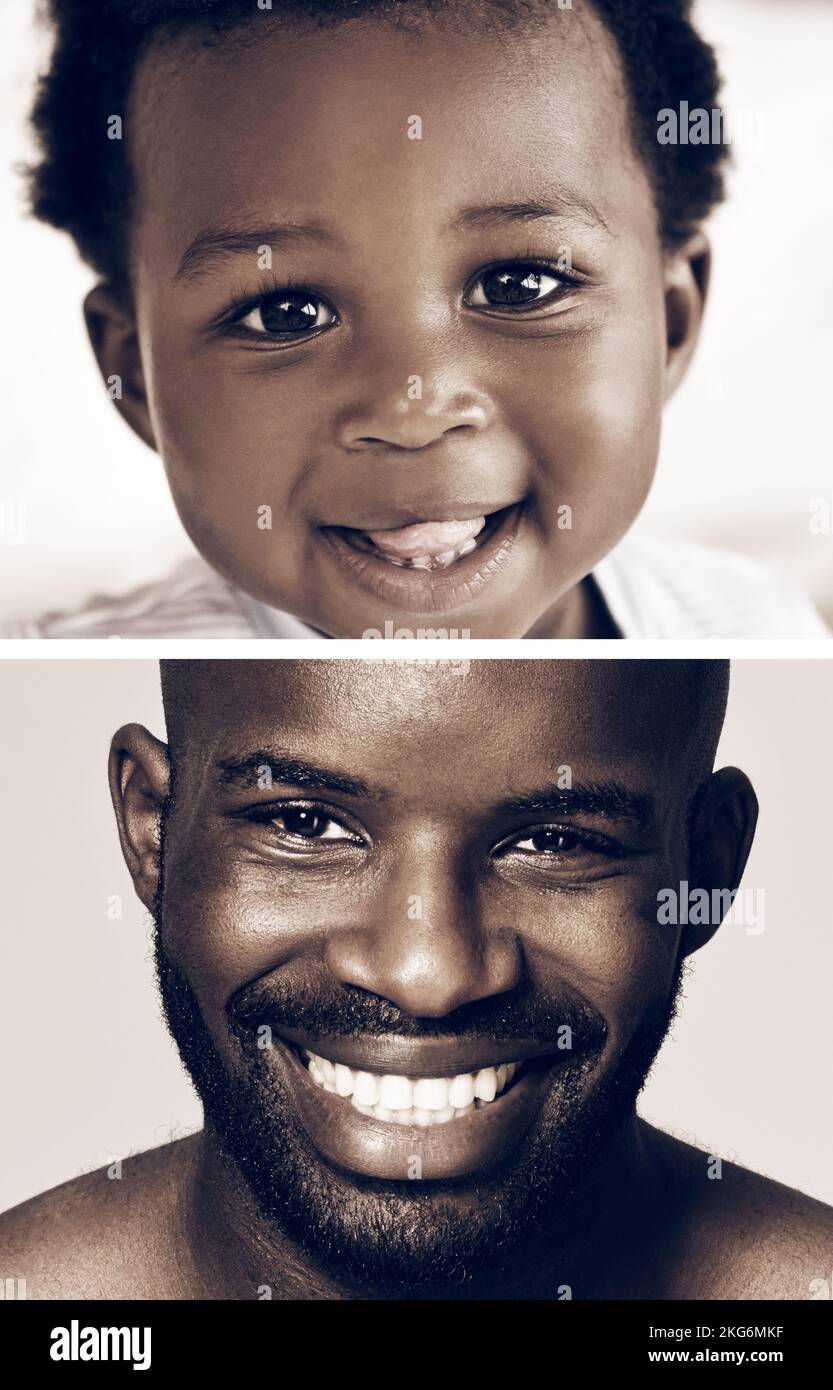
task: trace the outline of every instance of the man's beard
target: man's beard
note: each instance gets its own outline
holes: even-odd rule
[[[414,1020],[377,996],[337,984],[321,966],[320,987],[298,990],[278,971],[242,988],[227,1002],[225,1020],[238,1046],[239,1065],[230,1072],[205,1025],[195,993],[164,947],[161,875],[156,907],[155,962],[167,1023],[204,1108],[206,1123],[247,1184],[264,1219],[286,1235],[319,1267],[341,1284],[390,1297],[424,1296],[445,1291],[463,1297],[478,1275],[518,1267],[518,1251],[534,1236],[546,1235],[551,1250],[560,1230],[568,1231],[571,1206],[630,1115],[677,1009],[683,967],[679,963],[671,988],[642,1021],[613,1072],[594,1083],[594,1074],[608,1032],[603,1018],[582,999],[548,1000],[519,993],[464,1006],[440,1020]],[[550,1091],[536,1120],[508,1158],[486,1172],[444,1181],[382,1180],[342,1171],[323,1158],[297,1120],[290,1095],[258,1042],[258,1028],[298,1027],[312,1036],[358,1035],[456,1036],[551,1040],[556,1055],[560,1026],[572,1027],[574,1050],[555,1070]]]

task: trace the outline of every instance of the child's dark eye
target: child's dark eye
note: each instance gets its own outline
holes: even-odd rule
[[[466,301],[470,307],[511,308],[517,306],[523,307],[542,303],[568,282],[566,278],[535,265],[520,263],[509,263],[491,268],[475,281]]]
[[[282,290],[264,297],[244,316],[236,320],[240,326],[259,336],[276,338],[306,335],[334,323],[336,318],[335,313],[321,298],[303,289],[293,290]]]

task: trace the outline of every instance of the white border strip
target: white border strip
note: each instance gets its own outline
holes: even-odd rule
[[[833,642],[829,639],[640,639],[616,640],[492,639],[446,640],[269,639],[211,638],[139,639],[114,637],[78,639],[7,639],[0,641],[0,660],[111,660],[177,658],[190,659],[343,659],[384,660],[537,659],[678,659],[833,660]]]

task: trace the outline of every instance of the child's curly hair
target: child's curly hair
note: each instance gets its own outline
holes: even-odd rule
[[[42,159],[30,172],[31,207],[38,218],[70,233],[84,259],[101,275],[116,284],[127,284],[127,232],[130,204],[130,178],[125,142],[104,139],[108,116],[125,113],[132,78],[140,55],[162,28],[175,35],[192,29],[215,35],[250,24],[265,13],[253,0],[41,0],[56,36],[50,67],[40,80],[32,117]],[[714,54],[690,24],[690,0],[574,0],[592,6],[614,38],[620,52],[630,96],[632,137],[652,179],[662,242],[671,248],[689,236],[723,197],[722,172],[728,149],[724,143],[660,145],[657,139],[657,112],[686,100],[691,108],[716,109],[720,82]],[[449,8],[434,0],[273,0],[273,13],[330,25],[375,13],[394,19]],[[485,0],[485,6],[512,22],[548,6],[551,0]]]

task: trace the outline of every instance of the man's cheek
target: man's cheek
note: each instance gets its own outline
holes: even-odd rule
[[[343,889],[339,884],[326,894],[314,894],[302,876],[277,876],[273,867],[253,864],[234,853],[219,853],[209,845],[178,873],[172,865],[167,878],[172,886],[165,892],[165,948],[173,961],[199,988],[200,997],[212,1008],[223,1008],[231,994],[261,976],[316,950],[316,941],[343,909]]]
[[[527,954],[538,961],[538,981],[555,995],[565,983],[589,1000],[609,1024],[609,1045],[618,1053],[625,1046],[646,1013],[669,994],[676,958],[676,938],[658,924],[656,890],[653,878],[642,881],[616,875],[553,913],[544,926],[540,921],[526,933]]]
[[[223,1008],[229,996],[248,981],[281,962],[283,954],[281,935],[283,918],[251,898],[225,859],[209,852],[193,856],[192,863],[178,871],[175,862],[167,866],[164,902],[164,942],[166,953],[199,993],[201,1003],[211,1008]]]

